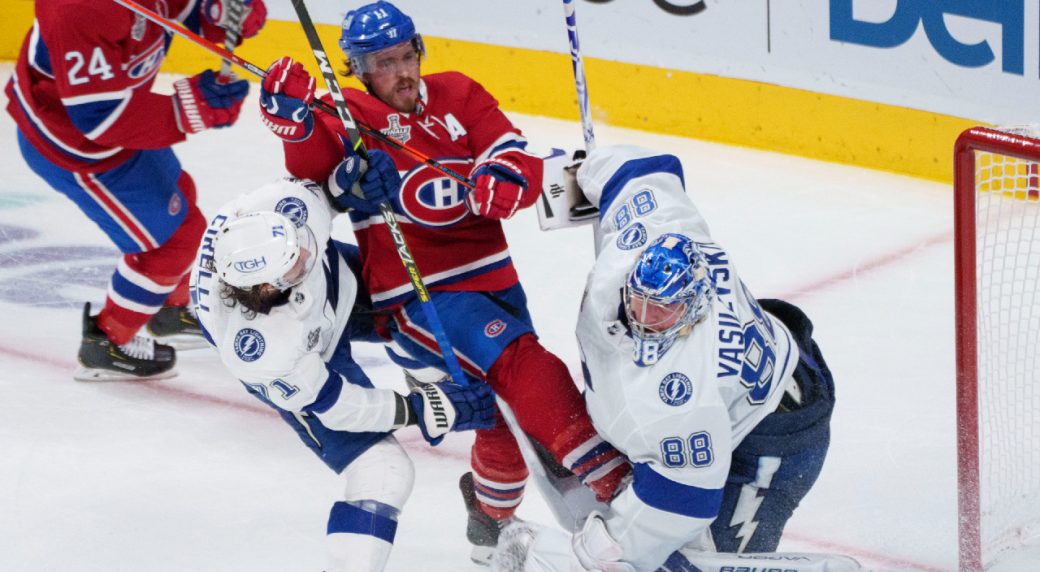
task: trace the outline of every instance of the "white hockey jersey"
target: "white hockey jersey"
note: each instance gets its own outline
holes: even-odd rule
[[[675,550],[702,535],[718,513],[723,488],[729,472],[731,452],[761,419],[776,409],[792,377],[800,355],[786,326],[762,309],[743,283],[727,252],[711,239],[707,224],[686,193],[679,159],[633,147],[598,148],[586,159],[577,173],[578,183],[589,200],[600,207],[598,258],[589,276],[579,316],[577,336],[587,374],[586,403],[598,433],[629,457],[634,466],[632,485],[614,500],[605,519],[609,534],[624,548],[624,559],[640,570],[654,570]],[[622,321],[622,286],[644,247],[668,231],[691,237],[705,255],[718,292],[709,315],[670,347],[655,365],[642,367],[634,361],[635,344]]]
[[[333,211],[319,186],[309,181],[284,178],[241,196],[223,206],[207,227],[192,273],[190,290],[200,323],[210,342],[219,350],[223,363],[240,381],[258,391],[278,408],[297,414],[315,404],[328,384],[343,385],[332,403],[323,402],[316,416],[328,429],[358,432],[390,432],[394,423],[396,400],[393,390],[362,387],[338,378],[339,374],[327,367],[343,336],[358,289],[357,279],[330,241]],[[293,287],[287,303],[273,307],[268,314],[248,315],[240,305],[231,306],[220,297],[221,281],[211,270],[214,236],[227,221],[245,214],[260,211],[274,211],[285,215],[299,227],[306,225],[312,232],[322,255],[301,284]]]

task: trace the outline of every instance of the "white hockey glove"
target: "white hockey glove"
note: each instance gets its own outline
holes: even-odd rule
[[[565,150],[553,148],[549,155],[543,158],[543,187],[541,196],[536,203],[541,230],[552,230],[577,226],[592,223],[597,220],[598,208],[590,203],[577,184],[576,175],[577,169],[585,158],[585,151],[577,150],[569,159]]]
[[[586,522],[582,530],[575,534],[572,540],[572,546],[575,554],[585,569],[603,572],[635,572],[635,568],[630,564],[620,560],[625,556],[623,548],[610,534],[603,519],[599,513],[593,513]]]

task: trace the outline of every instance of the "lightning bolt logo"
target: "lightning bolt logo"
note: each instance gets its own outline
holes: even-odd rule
[[[734,537],[741,539],[737,552],[744,552],[758,527],[758,511],[765,497],[759,495],[760,491],[768,491],[773,476],[781,465],[781,459],[777,457],[761,457],[760,456],[754,482],[743,485],[731,519],[729,523],[730,528],[740,526]]]

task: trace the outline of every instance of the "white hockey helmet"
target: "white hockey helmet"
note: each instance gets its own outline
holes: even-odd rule
[[[289,218],[275,212],[262,211],[248,214],[229,221],[222,227],[214,240],[214,257],[217,272],[221,280],[234,287],[245,289],[262,284],[268,283],[283,291],[300,283],[313,268],[317,255],[317,246],[314,236],[306,225],[298,229]]]

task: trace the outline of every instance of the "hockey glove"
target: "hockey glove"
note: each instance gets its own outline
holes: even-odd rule
[[[386,202],[393,204],[400,192],[401,179],[391,157],[381,150],[369,150],[369,159],[366,163],[348,147],[345,158],[334,170],[328,181],[329,196],[335,207],[342,212],[351,209],[368,216],[380,213],[380,204]]]
[[[238,37],[239,41],[256,36],[266,22],[267,10],[263,0],[204,0],[198,5],[201,14],[199,30],[204,37],[214,43],[223,45],[225,41],[226,29],[230,26],[231,18],[231,3],[242,3],[241,9],[247,11],[241,21],[241,29]]]
[[[421,384],[407,396],[410,405],[417,418],[417,422],[424,437],[430,444],[436,446],[449,431],[459,431],[488,428],[494,426],[496,409],[494,395],[490,387],[484,383],[475,383],[466,387],[450,382]]]
[[[175,94],[173,98],[178,126],[183,133],[195,133],[211,128],[222,128],[232,125],[238,118],[244,98],[248,95],[249,83],[245,80],[238,80],[227,83],[218,80],[217,74],[211,70],[206,70],[197,75],[179,80],[174,83]]]
[[[610,534],[602,517],[597,511],[593,511],[581,530],[575,533],[572,539],[572,547],[578,560],[586,570],[598,570],[602,572],[635,572],[635,568],[623,559],[631,556],[625,554],[623,548],[617,540]]]
[[[315,87],[315,80],[300,64],[288,57],[284,57],[271,64],[261,84],[260,102],[262,121],[275,135],[286,141],[295,142],[305,140],[313,130],[314,118],[309,106],[314,101]]]
[[[507,160],[493,157],[477,165],[471,174],[476,184],[467,196],[467,206],[473,214],[495,219],[509,219],[519,207],[524,193],[528,187],[528,182],[518,166]]]

